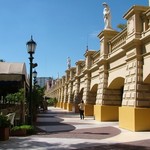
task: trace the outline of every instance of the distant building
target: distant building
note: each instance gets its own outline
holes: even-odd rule
[[[50,77],[37,77],[37,86],[38,84],[41,88],[42,87],[46,86],[47,82],[48,80],[49,82]]]

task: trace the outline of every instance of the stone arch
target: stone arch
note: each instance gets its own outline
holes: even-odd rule
[[[84,88],[82,88],[77,95],[76,93],[75,95],[75,91],[73,92],[74,94],[74,100],[73,100],[75,104],[79,104],[81,102],[83,95]]]
[[[139,101],[141,106],[144,107],[150,107],[150,103],[147,101],[149,101],[150,93],[150,74],[148,74],[148,75],[143,82],[144,83],[138,84],[138,89],[140,92],[140,100]],[[142,102],[145,101],[145,103]]]
[[[124,78],[122,77],[118,77],[114,79],[108,86],[109,89],[121,89],[124,85]]]
[[[108,87],[108,89],[107,93],[109,94],[109,98],[111,102],[112,105],[116,105],[119,106],[117,105],[121,106],[123,94],[124,84],[124,80],[126,80],[122,77],[118,77],[116,78],[112,81]]]
[[[74,98],[74,106],[73,111],[76,113],[80,112],[79,111],[78,104],[81,102],[83,95],[84,88],[82,88],[78,94],[79,95],[75,95]]]
[[[116,78],[110,83],[108,87],[105,91],[105,95],[104,104],[108,106],[105,107],[108,107],[110,112],[111,112],[111,116],[110,113],[105,116],[108,116],[104,119],[109,120],[115,120],[115,121],[119,120],[119,107],[121,106],[123,97],[124,81],[125,79],[122,77],[118,77]]]
[[[90,91],[90,103],[94,105],[96,104],[96,99],[98,87],[98,84],[94,84]]]
[[[144,80],[143,82],[147,84],[150,84],[150,73]]]
[[[89,99],[87,104],[86,102],[85,109],[85,116],[93,116],[94,114],[94,105],[96,104],[96,100],[97,94],[98,84],[94,84],[90,90],[88,96],[89,94],[89,98],[87,99]]]
[[[82,88],[79,93],[78,98],[78,102],[82,102],[81,101],[83,97],[84,88]]]

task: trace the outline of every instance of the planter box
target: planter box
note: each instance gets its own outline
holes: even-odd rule
[[[20,130],[15,130],[11,131],[11,136],[26,136],[27,134],[26,130],[24,129],[18,129]]]
[[[4,141],[9,139],[9,127],[7,128],[0,128],[0,141]]]

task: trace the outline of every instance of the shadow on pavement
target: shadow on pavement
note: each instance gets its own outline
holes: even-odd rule
[[[91,146],[89,147],[86,145],[88,147],[80,148],[80,150],[89,150],[87,149],[94,150],[150,150],[150,147],[142,146],[131,145],[125,144],[102,144],[98,146]]]
[[[72,139],[70,138],[77,139],[86,139],[84,140],[92,139],[97,140],[104,139],[108,138],[113,137],[121,133],[122,132],[118,129],[113,127],[109,127],[109,126],[107,127],[102,127],[92,128],[82,129],[78,129],[68,132],[69,131],[65,132],[60,132],[49,134],[48,133],[47,137],[52,138],[68,138]]]
[[[150,150],[150,147],[136,145],[135,146],[133,141],[133,143],[117,144],[95,143],[83,142],[80,143],[67,145],[60,141],[53,143],[51,138],[48,143],[48,140],[44,141],[38,141],[37,139],[29,138],[31,137],[25,138],[20,138],[14,137],[7,141],[0,142],[0,149],[3,150],[3,149],[8,150],[12,149],[21,150],[27,150],[25,149],[31,150],[35,149],[46,150],[69,150],[73,149],[84,150],[119,150]],[[132,144],[134,145],[131,145]]]
[[[50,111],[46,112],[45,112],[38,114],[38,119],[36,123],[37,134],[43,134],[45,135],[47,133],[51,133],[56,132],[54,133],[61,132],[70,131],[75,130],[75,127],[72,125],[64,123],[61,122],[65,120],[61,118],[56,115],[52,114],[52,112],[48,112]],[[45,130],[43,129],[44,127],[45,129]]]

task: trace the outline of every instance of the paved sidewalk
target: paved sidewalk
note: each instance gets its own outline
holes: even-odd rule
[[[118,122],[98,122],[93,119],[93,117],[87,117],[83,120],[80,121],[79,114],[75,114],[71,112],[68,112],[59,108],[50,107],[47,112],[43,112],[38,115],[37,124],[38,130],[39,132],[35,135],[24,137],[12,137],[7,141],[0,141],[0,150],[15,150],[13,149],[22,150],[60,150],[76,149],[83,150],[126,150],[124,149],[133,150],[150,150],[150,132],[133,132],[118,128]]]

